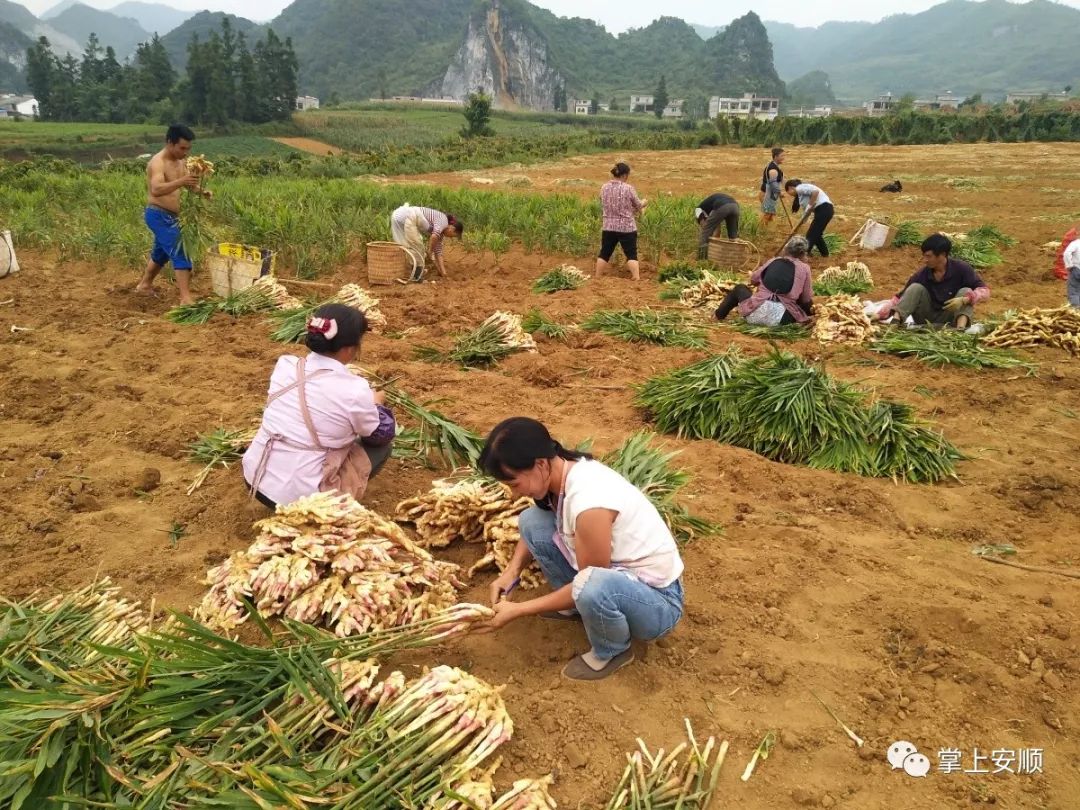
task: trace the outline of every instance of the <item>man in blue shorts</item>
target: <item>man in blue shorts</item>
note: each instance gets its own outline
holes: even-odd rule
[[[165,264],[172,262],[181,304],[189,304],[195,301],[190,291],[190,275],[193,265],[183,250],[179,220],[180,204],[180,189],[187,188],[208,198],[212,196],[210,190],[199,190],[199,178],[188,173],[186,163],[195,135],[187,126],[173,125],[167,129],[165,147],[150,159],[147,168],[148,197],[145,212],[145,223],[155,237],[149,260],[136,292],[153,296],[153,282]]]

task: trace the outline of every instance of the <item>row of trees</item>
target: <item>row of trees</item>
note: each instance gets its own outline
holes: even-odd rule
[[[150,42],[139,45],[133,58],[120,64],[112,47],[102,48],[95,34],[91,34],[81,60],[69,54],[62,59],[55,55],[44,35],[27,53],[27,81],[38,103],[39,117],[54,121],[164,123],[180,119],[199,124],[217,126],[232,122],[261,123],[290,117],[297,94],[297,60],[289,39],[283,41],[271,30],[250,49],[243,33],[235,34],[227,17],[223,19],[221,33],[214,32],[204,43],[194,36],[188,46],[188,60],[184,76],[177,76],[162,41],[155,35]]]

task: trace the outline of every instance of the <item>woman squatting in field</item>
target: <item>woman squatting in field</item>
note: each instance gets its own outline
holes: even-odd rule
[[[793,323],[803,323],[809,320],[813,307],[811,270],[805,260],[808,252],[808,241],[800,236],[793,236],[785,246],[784,256],[775,258],[758,267],[752,274],[750,280],[756,291],[747,285],[737,284],[727,295],[715,312],[715,318],[723,321],[735,307],[748,323],[769,327]]]
[[[683,614],[682,559],[666,523],[646,496],[618,473],[586,454],[564,449],[538,420],[517,416],[499,423],[489,434],[480,457],[480,466],[490,475],[507,483],[516,497],[531,497],[537,502],[518,517],[521,538],[505,571],[490,584],[490,596],[496,615],[490,624],[495,630],[524,615],[583,622],[592,649],[574,658],[563,670],[563,675],[574,680],[601,680],[632,661],[631,639],[652,640],[671,632]],[[553,592],[521,603],[508,600],[530,560],[536,561]]]
[[[364,314],[357,309],[339,303],[321,306],[308,321],[306,343],[311,352],[305,357],[286,355],[279,358],[271,378],[267,402],[259,430],[243,458],[243,472],[255,498],[271,509],[317,492],[335,490],[361,499],[370,477],[375,475],[389,457],[397,426],[382,392],[374,392],[366,380],[350,372],[345,365],[357,359],[362,336],[368,327]]]

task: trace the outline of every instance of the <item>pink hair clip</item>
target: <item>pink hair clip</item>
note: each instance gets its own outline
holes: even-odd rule
[[[338,326],[335,319],[331,318],[325,318],[311,317],[307,324],[307,331],[311,333],[323,335],[327,340],[331,340],[338,334]]]

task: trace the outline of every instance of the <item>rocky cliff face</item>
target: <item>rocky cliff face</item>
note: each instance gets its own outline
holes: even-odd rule
[[[550,64],[547,45],[535,30],[512,19],[493,1],[484,13],[471,17],[465,40],[451,62],[441,82],[434,88],[440,95],[462,98],[479,88],[493,97],[494,106],[499,109],[518,109],[553,110],[555,88],[562,82],[559,74]]]

